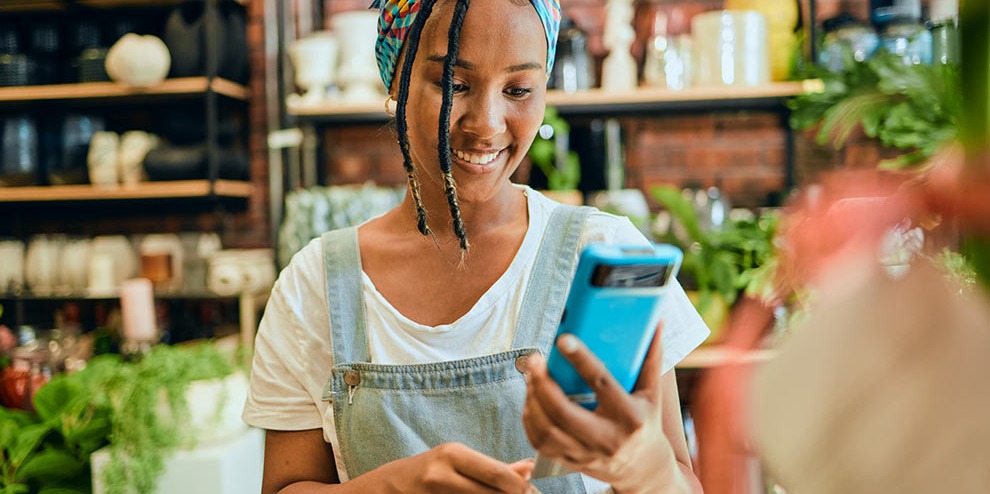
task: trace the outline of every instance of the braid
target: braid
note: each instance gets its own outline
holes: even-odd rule
[[[455,8],[448,33],[448,47],[444,62],[442,81],[443,96],[439,121],[438,136],[439,159],[446,195],[455,233],[459,239],[462,256],[470,248],[462,218],[456,192],[456,184],[451,171],[452,167],[450,144],[450,122],[453,99],[453,73],[459,47],[459,35],[470,0],[457,0]]]
[[[409,86],[413,65],[418,49],[418,45],[423,27],[431,12],[436,0],[422,0],[419,13],[411,25],[406,41],[407,46],[405,59],[400,73],[396,113],[396,127],[400,149],[403,156],[403,165],[414,201],[417,214],[417,226],[420,233],[425,236],[431,234],[427,221],[427,213],[421,197],[419,185],[412,162],[408,136],[408,129],[406,115],[406,110],[409,93]]]

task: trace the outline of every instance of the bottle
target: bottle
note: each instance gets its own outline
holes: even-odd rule
[[[958,0],[933,0],[930,9],[930,19],[929,24],[932,37],[932,57],[935,64],[945,65],[958,64],[959,60],[958,2]]]

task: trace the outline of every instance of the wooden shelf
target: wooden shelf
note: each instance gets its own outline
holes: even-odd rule
[[[247,100],[251,94],[245,86],[223,79],[215,78],[211,81],[205,77],[167,79],[161,83],[150,87],[142,87],[130,86],[113,82],[96,82],[68,84],[25,86],[0,88],[0,103],[16,103],[48,101],[116,100],[186,96],[204,94],[210,89],[221,95],[240,100]]]
[[[182,3],[187,0],[0,0],[0,12],[20,12],[64,11],[76,6],[104,9],[132,7],[168,7]],[[234,0],[238,3],[245,5],[247,0]]]
[[[0,300],[51,301],[96,300],[112,300],[121,298],[119,292],[91,292],[87,290],[79,292],[58,291],[50,293],[23,292],[19,293],[0,293]],[[221,295],[205,290],[191,291],[155,292],[153,298],[167,300],[223,300],[241,298],[244,294],[239,293],[230,295]]]
[[[553,90],[547,92],[547,106],[554,106],[562,115],[610,115],[689,110],[711,110],[780,107],[786,99],[797,95],[820,90],[820,80],[778,82],[760,86],[746,87],[728,87],[692,88],[679,91],[664,89],[640,88],[634,91],[613,92],[595,89],[571,93]],[[302,107],[289,105],[288,112],[302,120],[325,123],[371,123],[388,121],[389,117],[385,114],[383,102],[362,104],[332,103]]]
[[[716,367],[729,364],[738,363],[747,364],[764,362],[769,360],[773,357],[774,351],[769,349],[756,350],[743,353],[720,346],[702,346],[695,350],[676,365],[676,369],[704,369]]]
[[[98,187],[89,185],[44,186],[24,187],[8,187],[0,188],[0,203],[35,203],[77,201],[97,201],[186,198],[204,198],[212,195],[209,180],[188,180],[186,181],[158,182],[145,182],[133,187]],[[250,182],[219,180],[215,183],[214,191],[217,196],[232,198],[247,198],[252,194],[253,186]]]

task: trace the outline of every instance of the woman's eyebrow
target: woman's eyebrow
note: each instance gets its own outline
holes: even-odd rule
[[[543,67],[542,64],[534,62],[529,62],[511,66],[506,69],[505,72],[514,72],[539,69]],[[460,59],[456,59],[455,65],[468,70],[476,70],[476,65],[470,62]],[[444,55],[435,54],[428,56],[427,60],[438,63],[444,63],[445,59]]]

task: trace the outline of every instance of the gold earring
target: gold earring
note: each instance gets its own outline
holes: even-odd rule
[[[396,117],[395,113],[392,108],[390,103],[393,101],[391,95],[388,95],[385,101],[384,108],[385,106],[385,114],[392,118]]]

